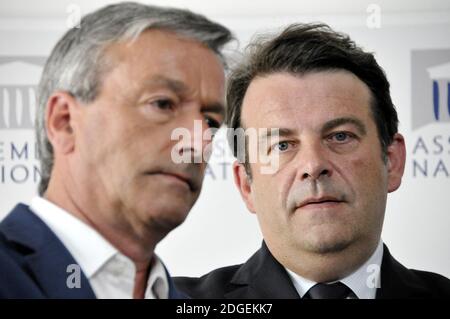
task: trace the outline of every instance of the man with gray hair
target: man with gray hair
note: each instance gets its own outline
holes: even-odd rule
[[[69,30],[57,43],[46,63],[39,86],[36,128],[42,174],[38,197],[32,199],[30,207],[19,203],[0,225],[0,298],[173,298],[182,297],[175,290],[166,268],[154,253],[155,245],[183,221],[199,195],[206,165],[202,150],[211,144],[211,129],[219,127],[223,121],[224,103],[224,59],[220,50],[233,38],[228,29],[197,14],[184,10],[151,6],[134,3],[121,3],[105,7],[85,16],[81,21],[80,27]],[[171,134],[176,127],[194,131],[194,122],[201,123],[201,134],[192,134],[192,139],[180,142],[173,140]],[[172,159],[173,152],[193,158],[192,163],[175,163]]]

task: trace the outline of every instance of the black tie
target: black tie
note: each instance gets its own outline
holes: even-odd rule
[[[337,283],[330,284],[318,283],[308,290],[304,297],[306,299],[345,299],[352,293],[351,289],[344,284],[340,282],[335,282]]]

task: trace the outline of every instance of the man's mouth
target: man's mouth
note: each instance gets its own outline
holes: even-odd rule
[[[327,207],[331,207],[338,204],[343,203],[343,200],[340,199],[336,197],[330,196],[321,196],[323,197],[310,198],[306,199],[300,203],[297,207],[298,210],[298,208],[311,207],[315,207],[319,208],[323,207],[323,208]]]

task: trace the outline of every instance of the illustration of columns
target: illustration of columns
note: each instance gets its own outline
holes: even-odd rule
[[[450,121],[450,62],[447,63],[431,67],[427,69],[429,75],[432,82],[433,105],[433,109],[434,117],[436,121]]]
[[[42,69],[42,67],[32,64],[17,61],[0,65],[0,129],[32,129],[34,121],[34,112],[36,108],[36,86],[39,80]]]

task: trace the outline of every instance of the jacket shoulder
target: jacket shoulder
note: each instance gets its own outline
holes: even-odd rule
[[[31,279],[30,275],[27,272],[21,257],[23,253],[21,247],[12,247],[10,244],[0,232],[0,283],[1,281],[0,290],[0,299],[9,298],[42,298],[43,295]]]
[[[385,245],[381,272],[381,285],[380,294],[376,296],[383,299],[401,298],[412,299],[421,298],[419,299],[438,298],[450,298],[450,280],[444,276],[431,272],[421,270],[409,269],[394,259]]]
[[[174,277],[174,282],[176,287],[191,298],[195,298],[202,299],[206,298],[219,299],[224,298],[233,277],[242,265],[243,264],[237,265],[229,266],[216,269],[206,274],[199,278],[191,277]]]
[[[424,288],[425,288],[431,293],[430,297],[435,298],[450,298],[450,279],[447,278],[439,274],[431,272],[412,269],[410,269],[411,273],[416,277],[418,282],[420,281]]]

